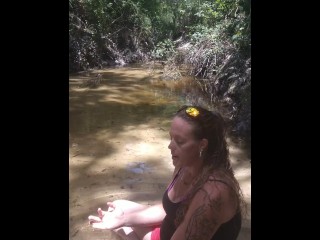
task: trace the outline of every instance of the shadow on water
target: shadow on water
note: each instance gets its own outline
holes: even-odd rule
[[[92,230],[88,225],[87,218],[89,214],[95,214],[97,208],[105,206],[107,201],[123,198],[148,204],[159,202],[171,177],[173,168],[170,153],[167,147],[169,142],[168,133],[171,119],[177,108],[187,102],[185,97],[177,96],[174,90],[168,83],[158,82],[156,75],[151,77],[146,69],[139,67],[126,67],[122,68],[105,69],[89,73],[74,74],[69,76],[69,239],[118,239],[109,231]],[[249,163],[247,153],[235,144],[230,150],[235,171],[240,182],[250,186],[251,176],[247,169]],[[83,84],[98,73],[102,74],[102,79],[100,85],[93,87],[89,87]],[[249,190],[245,193],[251,206],[249,186]],[[251,221],[249,216],[244,228],[250,226]],[[250,235],[244,239],[250,239]],[[240,235],[244,236],[245,232]]]

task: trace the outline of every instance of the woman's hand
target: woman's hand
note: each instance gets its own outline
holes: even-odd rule
[[[99,216],[95,216],[91,215],[88,217],[89,221],[93,228],[104,229],[115,229],[123,226],[124,222],[124,213],[122,209],[118,206],[111,202],[107,202],[108,207],[108,211],[102,211],[99,207],[97,211]]]

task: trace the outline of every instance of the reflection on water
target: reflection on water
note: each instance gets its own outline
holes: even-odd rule
[[[145,69],[118,68],[99,71],[102,75],[102,82],[98,88],[92,89],[79,87],[86,79],[80,76],[70,76],[70,116],[69,120],[70,132],[75,135],[88,133],[96,131],[102,128],[110,129],[116,127],[121,127],[132,124],[139,124],[155,118],[166,119],[173,114],[179,103],[179,98],[172,96],[164,95],[159,88],[153,87],[148,80],[149,76]]]
[[[150,204],[160,200],[171,177],[173,168],[170,152],[167,147],[169,142],[168,132],[172,116],[181,105],[191,103],[201,103],[206,101],[197,94],[197,88],[189,81],[179,82],[157,80],[161,70],[153,72],[152,77],[146,69],[139,67],[126,67],[122,68],[105,69],[89,73],[70,75],[69,80],[69,199],[70,226],[69,238],[74,240],[87,239],[118,239],[109,231],[93,231],[87,223],[87,216],[95,213],[97,208],[105,205],[106,201],[112,201],[120,197]],[[247,167],[249,163],[247,153],[235,145],[230,147],[230,153],[239,181],[245,188],[244,194],[250,204],[250,184],[251,174]],[[98,73],[102,74],[101,84],[94,87],[87,86],[83,84]],[[182,96],[176,95],[175,90],[177,86],[184,90]],[[250,225],[250,215],[246,222]]]

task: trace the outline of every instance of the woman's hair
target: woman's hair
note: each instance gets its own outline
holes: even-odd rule
[[[235,177],[229,158],[229,152],[226,137],[226,124],[221,114],[216,111],[210,111],[200,106],[184,106],[176,112],[175,117],[179,117],[190,123],[193,127],[193,133],[195,138],[200,140],[204,138],[208,140],[208,145],[201,155],[204,162],[204,167],[201,174],[198,177],[190,194],[188,194],[188,199],[179,207],[175,221],[177,227],[183,219],[188,207],[189,203],[198,190],[201,189],[210,176],[214,171],[218,171],[227,179],[232,182],[232,188],[238,202],[239,211],[245,210],[245,205],[242,192],[238,182]]]
[[[208,140],[208,147],[204,150],[203,155],[204,164],[207,166],[212,166],[217,169],[218,168],[228,169],[231,168],[229,158],[229,154],[226,139],[226,129],[225,122],[223,118],[219,112],[209,111],[199,106],[184,106],[178,110],[175,116],[179,117],[185,120],[190,123],[193,127],[195,139],[196,138],[200,140],[204,138]]]

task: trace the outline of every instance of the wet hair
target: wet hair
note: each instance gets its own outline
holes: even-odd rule
[[[215,111],[210,111],[202,107],[198,106],[184,106],[178,110],[175,116],[182,118],[193,126],[193,133],[196,139],[200,140],[204,138],[208,140],[208,146],[203,153],[203,157],[205,165],[210,165],[216,168],[230,169],[229,153],[226,140],[226,124],[222,116],[219,112]]]

